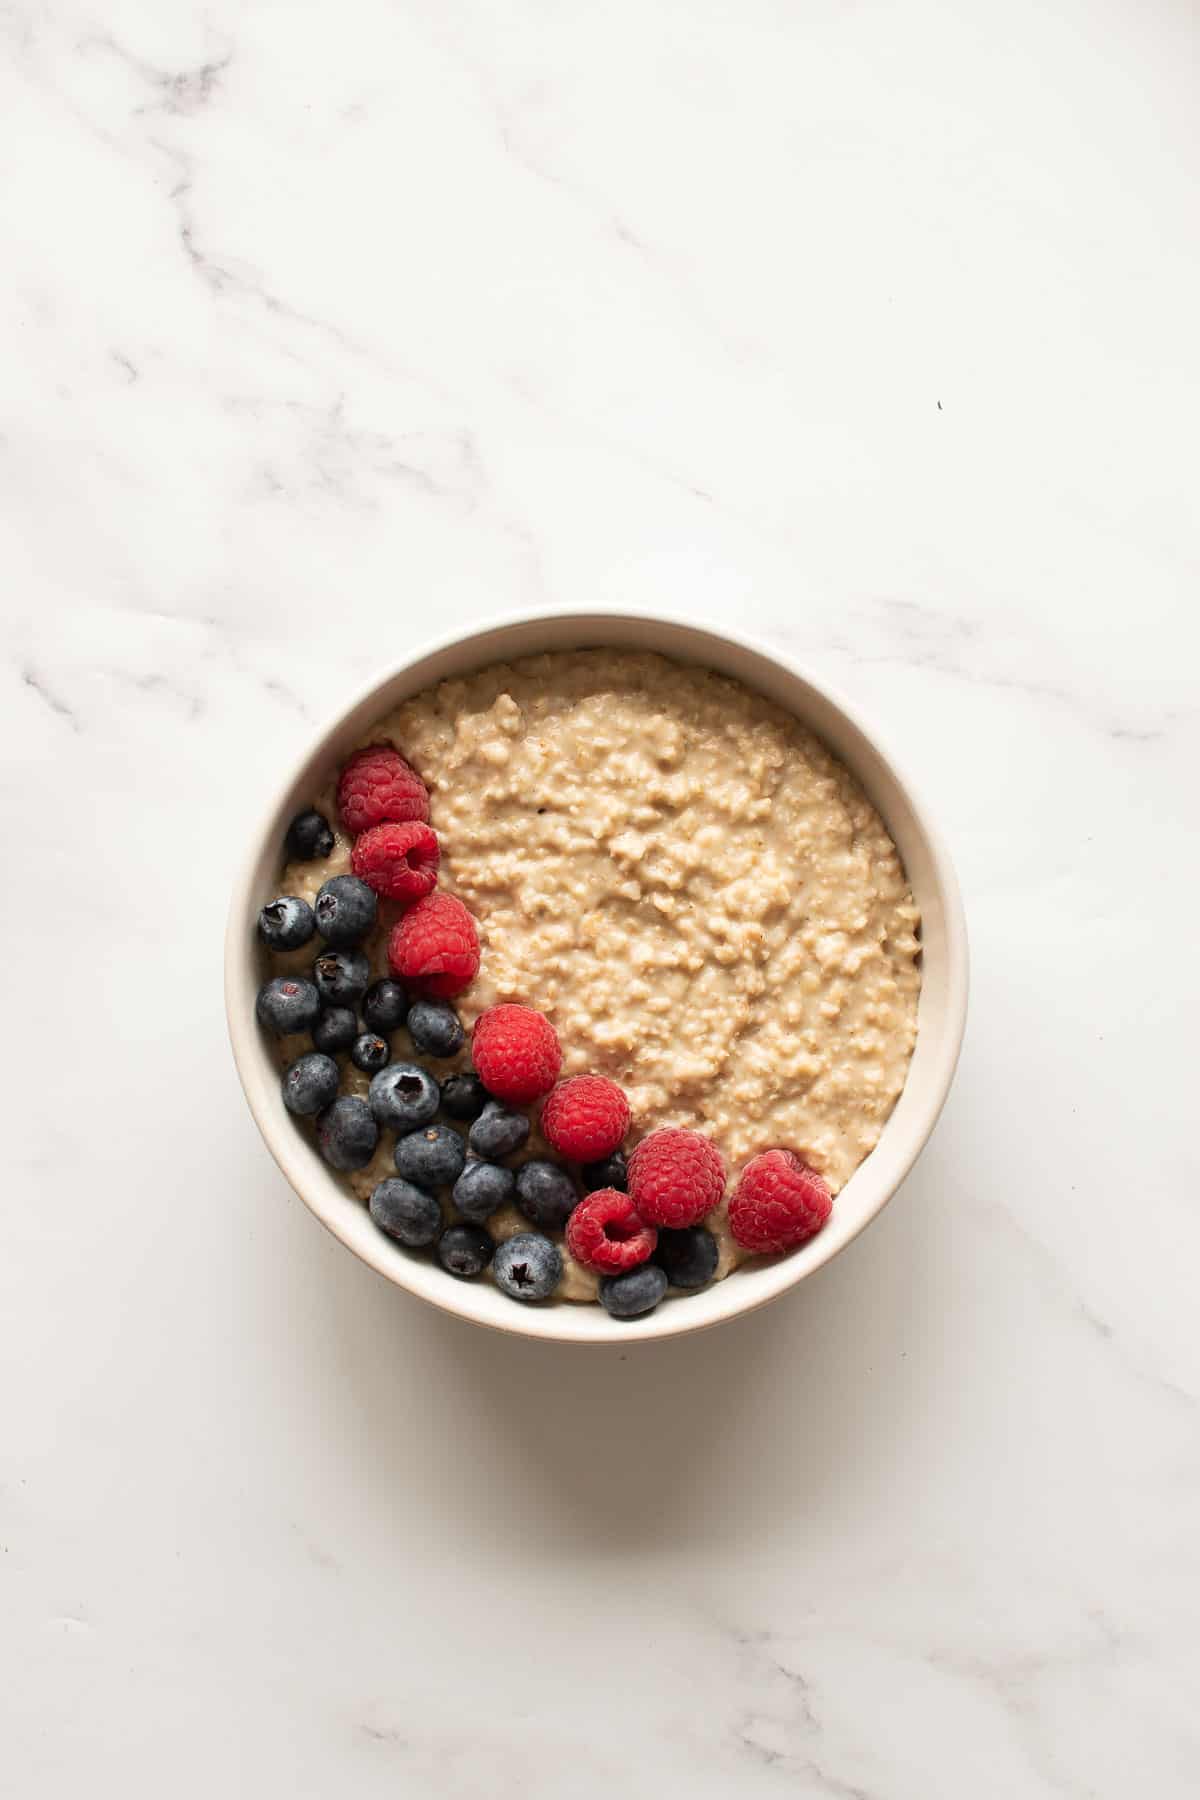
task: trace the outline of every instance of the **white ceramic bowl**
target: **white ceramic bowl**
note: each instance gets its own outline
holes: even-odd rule
[[[268,810],[233,894],[226,938],[225,972],[228,1024],[237,1068],[252,1114],[281,1171],[319,1220],[362,1260],[391,1281],[450,1313],[518,1335],[570,1342],[619,1343],[693,1332],[754,1309],[796,1285],[842,1249],[880,1212],[907,1174],[936,1122],[951,1083],[964,1031],[968,981],[966,935],[958,886],[951,863],[907,783],[848,706],[786,661],[734,634],[640,614],[550,614],[491,624],[461,638],[432,645],[374,682],[343,710],[289,775]],[[923,972],[917,1040],[907,1082],[877,1145],[837,1197],[830,1223],[807,1246],[782,1258],[749,1264],[698,1295],[668,1299],[647,1317],[614,1322],[600,1306],[559,1303],[540,1308],[515,1305],[487,1281],[459,1283],[429,1259],[403,1251],[375,1228],[364,1205],[343,1186],[281,1103],[278,1065],[255,1020],[254,1001],[262,976],[255,927],[258,908],[275,892],[286,824],[319,791],[330,771],[376,720],[415,692],[493,662],[541,651],[600,646],[652,650],[732,676],[780,704],[820,736],[859,778],[900,850],[922,916]]]

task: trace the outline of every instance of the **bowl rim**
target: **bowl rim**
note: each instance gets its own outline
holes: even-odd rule
[[[260,1135],[291,1188],[326,1229],[367,1266],[400,1288],[450,1315],[507,1335],[550,1342],[615,1344],[675,1338],[745,1316],[796,1287],[848,1246],[877,1218],[903,1184],[934,1129],[952,1084],[965,1032],[969,979],[966,923],[959,884],[948,850],[905,770],[852,703],[826,681],[755,637],[704,617],[686,620],[651,608],[545,608],[513,610],[420,642],[407,654],[358,687],[324,722],[272,791],[234,880],[224,938],[224,991],[228,1034],[240,1085]],[[256,956],[252,923],[259,910],[260,862],[304,768],[327,757],[350,719],[410,671],[438,657],[480,645],[480,661],[464,664],[463,674],[493,662],[540,653],[535,649],[484,654],[483,642],[499,631],[570,624],[585,630],[651,626],[707,638],[769,664],[816,696],[860,736],[903,797],[926,852],[943,915],[945,999],[934,1063],[924,1070],[920,1118],[909,1122],[907,1141],[875,1202],[844,1235],[830,1240],[823,1232],[798,1251],[754,1268],[759,1282],[744,1289],[736,1274],[706,1290],[718,1303],[698,1312],[676,1302],[634,1320],[614,1321],[598,1306],[565,1302],[545,1308],[511,1306],[511,1316],[486,1317],[470,1302],[478,1287],[446,1277],[428,1287],[410,1278],[412,1270],[441,1272],[436,1265],[411,1261],[380,1232],[377,1245],[355,1242],[309,1177],[313,1149],[288,1116],[269,1111],[265,1094],[278,1094],[276,1069],[267,1088],[260,1077],[269,1060],[252,1007],[245,1008],[243,974]],[[657,649],[649,652],[727,672],[684,650]],[[869,1165],[886,1139],[894,1108],[875,1147],[850,1178]],[[879,804],[859,769],[847,763],[874,806]],[[793,711],[799,723],[824,742],[820,729]],[[578,1325],[601,1321],[603,1329],[579,1331]],[[331,1184],[338,1177],[320,1168]]]

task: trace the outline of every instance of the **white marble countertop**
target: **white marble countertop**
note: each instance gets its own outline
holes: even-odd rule
[[[8,1172],[0,1249],[0,1712],[8,1793],[66,1800],[105,1784],[128,1795],[799,1796],[816,1800],[1172,1800],[1200,1789],[1197,1017],[1198,816],[1196,30],[1183,0],[941,3],[367,0],[359,7],[12,0],[0,10],[0,97],[11,151],[0,197],[7,278],[1,291]],[[958,858],[973,939],[973,1012],[958,1082],[931,1148],[883,1220],[798,1295],[706,1338],[606,1355],[500,1341],[423,1309],[353,1262],[284,1188],[243,1107],[224,1037],[219,963],[228,878],[279,770],[353,685],[427,634],[526,605],[650,604],[756,632],[850,693],[913,772]]]

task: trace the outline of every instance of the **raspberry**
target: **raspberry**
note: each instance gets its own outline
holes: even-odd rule
[[[475,1068],[490,1093],[511,1105],[526,1105],[547,1093],[557,1080],[562,1060],[561,1046],[554,1028],[542,1014],[524,1005],[508,1003],[492,1007],[477,1018],[473,1033],[472,1056]]]
[[[631,1116],[628,1102],[621,1088],[608,1079],[593,1075],[579,1075],[560,1083],[549,1096],[542,1111],[541,1128],[547,1142],[563,1156],[579,1162],[592,1162],[608,1157],[622,1142],[629,1128]]]
[[[440,854],[439,840],[429,825],[418,821],[403,823],[386,822],[369,828],[356,839],[352,852],[351,866],[354,874],[380,895],[402,901],[415,901],[430,893],[436,885]]]
[[[678,1128],[663,1128],[651,1134],[636,1147],[628,1162],[628,1190],[642,1216],[656,1226],[678,1229],[697,1224],[721,1199],[725,1184],[725,1171],[720,1153],[710,1141],[696,1132]]]
[[[392,972],[404,982],[429,995],[448,998],[463,992],[478,972],[480,957],[475,921],[462,902],[452,895],[434,892],[417,902],[407,910],[393,929],[388,944],[388,958]]]
[[[571,1255],[585,1267],[604,1274],[622,1273],[646,1261],[656,1248],[657,1232],[642,1220],[627,1195],[614,1189],[602,1189],[588,1195],[577,1204],[566,1222],[566,1243]]]
[[[729,1222],[735,1240],[746,1250],[761,1253],[778,1253],[797,1247],[819,1231],[831,1214],[832,1198],[827,1181],[791,1150],[773,1148],[754,1157],[743,1170],[729,1205]]]
[[[342,823],[349,833],[356,835],[384,822],[428,821],[430,811],[428,793],[422,780],[394,747],[385,743],[375,743],[354,753],[343,766],[338,780],[337,803]]]

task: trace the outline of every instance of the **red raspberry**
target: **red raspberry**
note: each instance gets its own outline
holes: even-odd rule
[[[646,1261],[657,1245],[657,1231],[645,1223],[634,1208],[629,1196],[614,1189],[602,1189],[587,1195],[577,1204],[567,1220],[566,1241],[569,1252],[583,1266],[603,1274],[622,1273]]]
[[[355,752],[343,766],[338,780],[337,803],[342,823],[349,833],[356,835],[384,822],[428,821],[430,812],[428,793],[422,780],[392,745],[378,742]]]
[[[388,960],[393,973],[403,981],[427,995],[450,998],[467,988],[479,970],[480,954],[475,920],[461,901],[451,895],[435,892],[416,902],[404,914],[391,932],[388,945]]]
[[[725,1188],[725,1169],[720,1153],[708,1139],[696,1132],[678,1128],[663,1128],[647,1136],[634,1150],[628,1162],[628,1190],[642,1216],[654,1225],[677,1229],[695,1225],[719,1203]]]
[[[832,1195],[825,1179],[791,1150],[772,1149],[755,1156],[744,1168],[729,1205],[729,1223],[735,1240],[745,1249],[759,1253],[778,1253],[797,1247],[821,1229],[831,1214]]]
[[[441,847],[435,832],[426,823],[411,821],[407,823],[382,823],[364,832],[356,839],[352,852],[351,865],[354,875],[365,882],[377,893],[389,898],[412,902],[430,893],[436,885]]]
[[[579,1075],[560,1083],[549,1096],[542,1111],[541,1128],[547,1142],[563,1156],[579,1162],[599,1161],[611,1155],[621,1144],[629,1128],[631,1116],[627,1098],[619,1086],[606,1078],[594,1075]]]
[[[526,1105],[547,1093],[557,1080],[562,1060],[561,1046],[554,1028],[542,1014],[522,1004],[505,1003],[481,1013],[474,1026],[472,1052],[475,1070],[491,1094],[511,1105]]]

